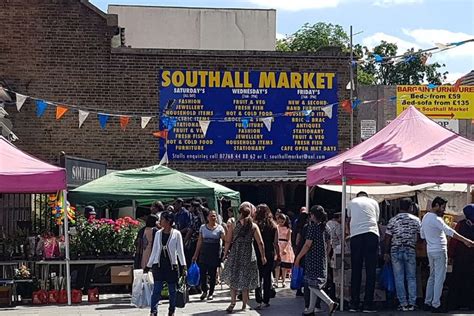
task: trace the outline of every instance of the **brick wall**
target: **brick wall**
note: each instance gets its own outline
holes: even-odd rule
[[[0,50],[0,83],[11,89],[21,93],[67,104],[78,105],[82,108],[98,109],[115,113],[156,115],[158,108],[158,76],[160,69],[196,69],[250,71],[328,71],[337,73],[340,99],[348,98],[348,91],[344,88],[349,80],[348,58],[336,49],[328,49],[310,54],[244,51],[206,51],[110,48],[110,41],[115,31],[114,16],[107,16],[83,0],[32,1],[8,0],[0,3],[0,24],[2,43]],[[151,134],[156,128],[156,120],[145,129],[141,129],[139,120],[132,120],[125,132],[120,130],[117,118],[111,117],[105,130],[101,130],[96,115],[92,113],[79,130],[77,112],[71,110],[59,121],[55,120],[53,108],[48,109],[42,118],[35,118],[35,104],[29,99],[19,114],[13,107],[9,107],[15,133],[20,139],[14,144],[34,155],[50,162],[57,162],[60,150],[74,156],[107,161],[111,169],[124,169],[155,164],[159,162],[158,143]],[[172,162],[171,166],[183,170],[302,170],[312,162],[250,162]],[[339,148],[344,149],[349,146],[349,115],[339,110]]]

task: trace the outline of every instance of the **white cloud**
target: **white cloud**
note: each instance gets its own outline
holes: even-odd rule
[[[445,83],[449,83],[453,84],[460,78],[467,74],[467,72],[465,73],[458,72],[454,72],[452,73],[448,73],[447,76],[447,80],[446,78]]]
[[[272,8],[289,11],[297,11],[309,9],[314,9],[333,8],[338,6],[341,2],[341,0],[291,0],[293,1],[285,0],[246,0],[261,7]]]
[[[373,5],[383,7],[388,7],[398,5],[420,4],[423,3],[423,0],[375,0],[373,3]]]
[[[453,32],[442,29],[415,29],[411,30],[407,29],[402,29],[404,34],[414,39],[414,40],[425,48],[435,47],[435,43],[440,43],[444,44],[463,41],[474,38],[474,34],[471,34],[459,32]],[[455,58],[463,57],[470,58],[471,65],[474,61],[473,57],[474,45],[474,41],[443,52],[436,55],[448,56]]]
[[[381,41],[383,40],[390,43],[396,43],[398,47],[398,54],[403,53],[407,50],[413,48],[417,49],[422,48],[414,42],[406,41],[398,37],[380,32],[379,32],[363,39],[362,42],[363,46],[366,46],[370,49],[380,44]]]

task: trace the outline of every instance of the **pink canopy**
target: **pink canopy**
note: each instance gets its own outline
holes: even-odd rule
[[[340,184],[344,175],[347,179],[347,184],[395,183],[400,184],[445,183],[463,183],[470,184],[474,183],[474,142],[464,138],[449,130],[442,127],[421,113],[413,105],[405,111],[387,126],[369,139],[351,149],[332,158],[311,166],[307,168],[307,185],[311,186],[319,184]]]
[[[55,192],[59,190],[66,189],[66,173],[65,169],[51,165],[29,155],[20,150],[10,143],[4,137],[0,136],[0,193],[48,193]]]

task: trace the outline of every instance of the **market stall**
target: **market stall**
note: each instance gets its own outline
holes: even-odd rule
[[[139,203],[150,203],[155,200],[160,200],[164,202],[172,201],[178,197],[185,198],[201,197],[206,199],[210,208],[216,208],[220,198],[224,197],[234,201],[236,203],[240,203],[240,193],[219,184],[174,170],[162,165],[156,165],[151,167],[114,172],[79,187],[71,191],[69,195],[69,200],[73,203],[86,205],[93,204],[98,205],[105,204],[109,201],[114,201],[122,206],[131,205],[132,201],[136,201]]]
[[[387,126],[369,139],[347,151],[323,162],[307,167],[307,193],[310,187],[321,184],[342,184],[342,225],[344,234],[346,205],[347,201],[347,185],[396,184],[416,185],[428,183],[459,183],[470,184],[474,183],[474,142],[464,138],[442,127],[419,112],[415,107],[411,106]],[[341,308],[343,307],[344,289],[344,278],[341,274]],[[344,273],[343,265],[340,274]]]
[[[62,168],[57,167],[44,162],[20,150],[2,136],[0,136],[0,193],[51,193],[63,190],[63,208],[66,209],[65,188],[66,190],[66,171]],[[68,217],[65,216],[64,224],[65,240],[65,263],[68,277],[69,276],[69,251],[68,228]],[[68,301],[70,305],[70,278],[66,278],[67,285]]]

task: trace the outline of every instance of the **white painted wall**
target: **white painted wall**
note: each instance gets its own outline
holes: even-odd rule
[[[275,50],[276,34],[276,11],[272,9],[265,10],[259,9],[232,9],[168,7],[108,5],[108,13],[118,15],[118,25],[125,28],[125,45],[135,48],[167,48],[190,49],[235,50]]]

